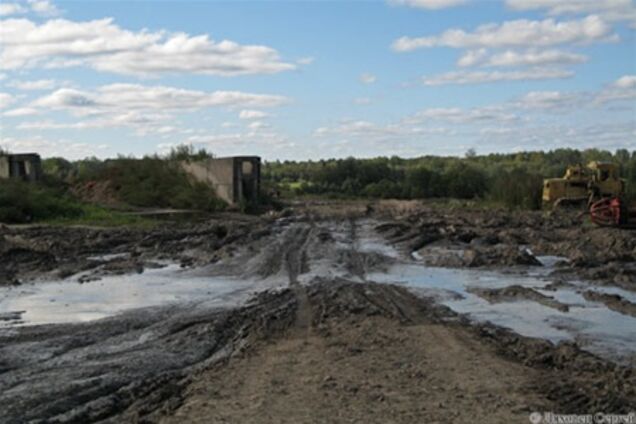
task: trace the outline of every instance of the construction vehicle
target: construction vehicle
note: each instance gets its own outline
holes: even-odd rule
[[[544,180],[543,191],[543,203],[553,207],[572,206],[588,206],[602,199],[611,198],[619,198],[623,197],[625,182],[619,176],[618,168],[614,163],[594,161],[585,166],[579,164],[568,167],[563,178],[553,178]]]
[[[587,207],[592,222],[600,226],[607,227],[636,228],[636,210],[630,208],[624,199],[625,183],[619,176],[618,167],[612,163],[595,161],[583,166],[579,164],[568,167],[563,178],[553,178],[544,180],[543,193],[544,204],[554,207],[572,206]]]

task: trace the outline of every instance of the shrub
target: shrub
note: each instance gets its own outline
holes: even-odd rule
[[[14,180],[0,181],[0,222],[13,223],[25,223],[56,218],[79,218],[83,213],[82,205],[65,195],[61,191],[41,185]]]

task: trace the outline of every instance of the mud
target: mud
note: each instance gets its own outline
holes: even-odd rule
[[[304,324],[297,293],[293,289],[257,295],[246,307],[228,311],[171,308],[135,312],[89,324],[28,327],[15,334],[1,335],[0,403],[4,422],[94,422],[215,421],[215,416],[233,422],[294,422],[300,409],[289,403],[284,411],[272,409],[263,416],[253,406],[254,398],[237,394],[228,399],[224,394],[230,386],[214,384],[219,380],[243,378],[247,389],[253,382],[241,371],[268,346],[302,338],[314,338],[305,345],[307,355],[317,355],[326,348],[336,365],[320,363],[313,374],[308,366],[299,395],[312,404],[310,388],[319,388],[338,403],[343,406],[351,400],[358,408],[343,408],[343,413],[363,418],[390,419],[399,422],[456,417],[458,422],[469,422],[469,416],[493,417],[492,423],[523,418],[534,409],[582,413],[602,410],[626,413],[636,408],[636,377],[630,369],[606,362],[569,344],[554,345],[546,341],[524,338],[490,325],[471,326],[452,311],[395,286],[339,280],[319,280],[307,288],[306,306],[310,321]],[[259,382],[279,407],[298,383],[292,374],[274,384],[280,369],[265,382]],[[465,383],[481,377],[475,367],[512,375],[506,380],[511,392],[487,384],[471,385]],[[400,352],[435,343],[453,343],[458,358],[443,358],[449,354],[444,349],[422,356],[415,350],[405,357]],[[463,383],[452,369],[467,354],[473,361],[461,367]],[[372,377],[377,368],[391,370],[389,379]],[[277,360],[294,362],[294,358],[278,351]],[[311,409],[316,418],[334,411]],[[427,389],[435,394],[429,400],[421,397]],[[206,404],[198,405],[203,391]],[[447,371],[454,377],[449,386]],[[508,364],[506,358],[522,365]],[[482,406],[487,398],[491,404]]]
[[[565,258],[553,264],[555,269],[550,271],[566,280],[581,279],[593,280],[598,284],[617,286],[627,290],[636,291],[636,231],[595,227],[588,222],[586,217],[580,218],[577,214],[561,212],[485,210],[467,205],[457,208],[434,206],[413,202],[407,208],[395,202],[382,202],[374,207],[375,215],[392,221],[377,226],[377,230],[403,251],[413,252],[430,266],[471,267],[490,268],[494,267],[541,266],[538,256],[554,256]]]
[[[468,290],[492,303],[515,300],[531,300],[548,307],[556,309],[563,312],[569,312],[569,306],[539,292],[533,289],[517,285],[514,285],[499,289],[472,288]]]
[[[610,294],[587,290],[582,295],[588,300],[597,302],[601,302],[607,306],[608,308],[630,316],[636,317],[636,305],[617,294]]]
[[[0,227],[0,291],[20,299],[44,285],[76,284],[79,288],[125,280],[138,273],[148,277],[181,266],[197,283],[184,299],[108,313],[106,318],[38,325],[28,324],[30,309],[3,309],[7,298],[0,297],[0,421],[9,423],[164,422],[491,422],[495,423],[526,422],[531,411],[566,413],[628,413],[636,410],[634,311],[634,234],[582,226],[571,218],[519,212],[440,209],[412,202],[326,203],[295,205],[283,214],[265,217],[219,216],[203,222],[171,224],[147,229]],[[246,282],[253,295],[230,306],[217,302],[223,293],[204,283],[227,277]],[[521,334],[528,327],[536,337]],[[461,269],[429,268],[450,265]]]
[[[157,267],[157,261],[177,262],[187,267],[212,263],[231,253],[235,246],[257,238],[267,227],[269,221],[247,216],[227,215],[207,221],[193,224],[177,223],[160,224],[151,229],[135,228],[63,227],[33,226],[0,226],[0,285],[16,285],[43,277],[52,278],[64,278],[81,272],[85,273],[85,281],[94,281],[105,275],[120,275],[132,272],[142,272],[144,268]]]

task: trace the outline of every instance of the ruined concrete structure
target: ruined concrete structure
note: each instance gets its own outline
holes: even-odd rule
[[[182,162],[183,169],[193,178],[197,181],[203,182],[212,186],[218,196],[232,206],[240,205],[241,201],[256,202],[260,191],[261,163],[260,157],[254,156],[235,156],[237,157],[216,158],[199,161]]]
[[[35,181],[39,180],[42,174],[41,161],[40,156],[33,153],[27,154],[0,154],[0,178],[18,178],[27,181]]]

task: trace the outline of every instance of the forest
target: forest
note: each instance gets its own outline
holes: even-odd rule
[[[312,161],[282,161],[268,162],[264,168],[264,177],[266,184],[279,190],[283,196],[314,196],[412,199],[441,198],[476,199],[512,207],[531,209],[540,209],[543,178],[562,177],[568,165],[586,164],[592,161],[607,161],[620,165],[620,176],[626,180],[626,198],[636,201],[636,152],[623,149],[613,152],[595,149],[580,150],[570,149],[557,149],[546,152],[523,152],[511,154],[499,154],[477,155],[474,150],[469,150],[464,157],[425,156],[406,160],[395,156],[366,159],[349,158]]]

